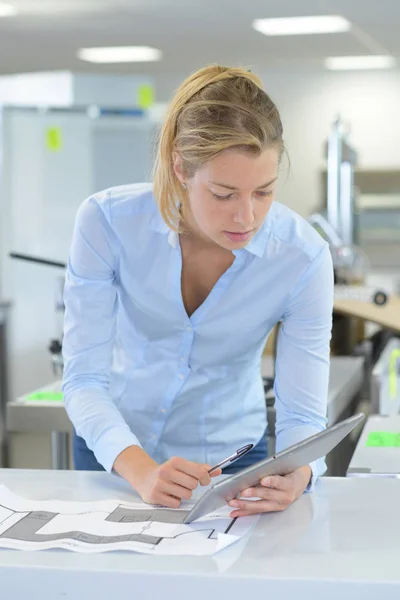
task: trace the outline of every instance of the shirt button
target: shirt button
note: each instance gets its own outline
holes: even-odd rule
[[[191,332],[192,331],[192,327],[190,326],[188,326],[187,329],[188,332]]]
[[[180,356],[180,361],[183,362],[184,362],[185,358],[183,355],[181,358]]]
[[[182,380],[184,379],[184,375],[183,374],[179,374],[179,379]]]
[[[161,414],[162,412],[164,414],[166,411],[165,407],[164,409],[163,407],[161,410]]]
[[[154,441],[157,437],[154,433],[151,437]]]

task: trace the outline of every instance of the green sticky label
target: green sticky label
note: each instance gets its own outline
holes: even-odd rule
[[[48,127],[45,132],[46,142],[46,146],[48,150],[53,151],[57,151],[61,150],[62,146],[62,130],[58,127]]]
[[[394,432],[370,432],[367,439],[366,446],[369,447],[400,447],[400,433]]]
[[[35,392],[27,397],[25,401],[43,401],[58,402],[62,402],[63,400],[63,396],[62,392]]]
[[[154,90],[153,86],[146,84],[138,86],[137,104],[140,108],[144,109],[148,108],[154,104]]]

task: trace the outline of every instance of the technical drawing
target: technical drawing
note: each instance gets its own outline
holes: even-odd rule
[[[78,551],[94,552],[125,549],[147,553],[168,554],[212,554],[245,534],[252,524],[245,528],[241,527],[235,532],[236,519],[232,519],[224,514],[214,513],[189,525],[182,523],[189,510],[160,508],[140,503],[127,504],[114,501],[83,503],[48,501],[41,502],[26,500],[16,496],[6,488],[0,485],[0,547],[16,548],[27,550],[54,548],[65,548]],[[47,509],[54,505],[54,510]],[[41,503],[43,510],[38,507]]]

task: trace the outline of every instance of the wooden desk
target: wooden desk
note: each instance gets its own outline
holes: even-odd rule
[[[372,303],[360,302],[362,301],[347,299],[335,300],[334,305],[334,312],[348,316],[358,318],[375,323],[381,326],[395,331],[400,333],[400,297],[392,295],[386,305],[382,306],[378,306]]]
[[[357,319],[360,324],[363,321],[371,322],[400,334],[400,296],[391,296],[385,306],[378,306],[374,304],[351,299],[335,299],[334,304],[334,313]],[[268,355],[273,355],[274,340],[276,333],[276,326],[268,338],[263,354]],[[355,334],[349,334],[352,339],[348,344],[352,347],[359,341],[364,338],[364,329],[363,328]],[[351,353],[351,349],[345,343],[346,348],[341,348],[342,351],[334,351],[334,353],[341,354]],[[340,340],[342,340],[342,332],[340,331],[338,335]],[[352,338],[356,335],[357,339]],[[357,327],[356,323],[353,327]]]

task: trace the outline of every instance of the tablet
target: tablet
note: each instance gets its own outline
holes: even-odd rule
[[[271,457],[258,462],[215,484],[204,494],[186,516],[183,522],[188,523],[222,506],[239,495],[244,489],[258,485],[261,479],[270,475],[285,475],[314,461],[328,454],[357,425],[364,419],[364,413],[359,413],[332,426],[290,447]]]

